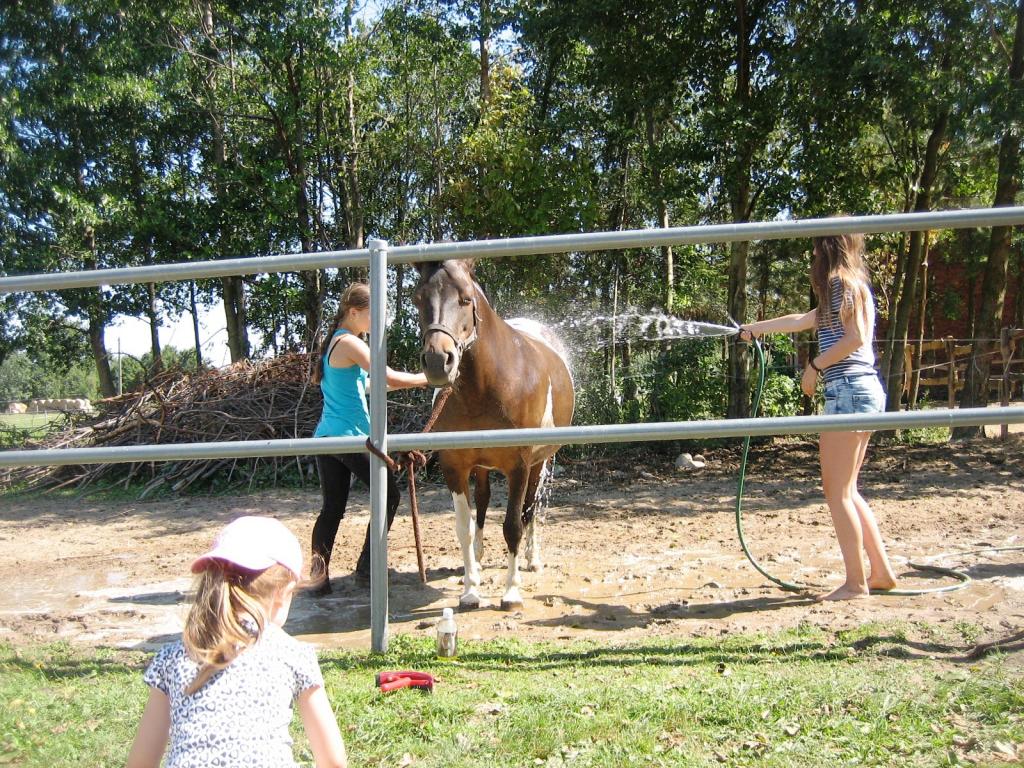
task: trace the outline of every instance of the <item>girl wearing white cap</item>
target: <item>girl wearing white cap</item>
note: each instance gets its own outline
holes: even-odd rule
[[[345,747],[329,701],[314,649],[282,631],[302,568],[301,548],[295,536],[279,521],[265,517],[240,517],[224,528],[211,550],[193,562],[192,572],[199,574],[182,638],[161,648],[143,675],[151,691],[127,763],[128,768],[157,768],[170,742],[166,768],[217,765],[264,767],[295,766],[289,729],[293,705],[297,703],[317,768],[344,767],[347,763]]]

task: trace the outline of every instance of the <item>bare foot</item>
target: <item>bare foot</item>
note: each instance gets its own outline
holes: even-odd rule
[[[825,601],[839,601],[865,598],[869,596],[869,592],[856,587],[850,587],[845,584],[830,593],[817,596],[815,599],[820,602]]]
[[[870,591],[875,592],[883,592],[893,589],[896,585],[895,577],[888,575],[881,575],[876,577],[875,576],[869,577],[867,582]]]

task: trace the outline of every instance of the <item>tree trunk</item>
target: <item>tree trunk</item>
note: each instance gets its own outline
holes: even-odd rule
[[[661,170],[661,164],[655,156],[660,141],[661,131],[652,107],[647,107],[645,111],[646,131],[649,155],[652,161],[650,165],[652,191],[656,199],[656,207],[659,227],[665,229],[669,227],[668,208]],[[672,313],[674,305],[674,254],[671,246],[662,246],[661,251],[664,268],[665,284],[664,296],[666,312]]]
[[[485,110],[491,99],[490,70],[490,13],[489,0],[480,0],[479,7],[479,22],[478,33],[480,80],[480,93],[481,115]]]
[[[360,145],[356,109],[354,67],[347,74],[346,102],[349,139],[348,157],[345,166],[345,175],[347,190],[346,199],[347,245],[349,249],[363,249],[365,234],[365,219],[362,207],[359,173],[359,159]],[[346,4],[345,25],[346,39],[352,40],[352,20],[354,12],[354,0],[348,0]]]
[[[887,411],[900,411],[904,384],[905,352],[912,312],[918,298],[918,277],[921,271],[923,255],[924,232],[916,231],[910,234],[906,269],[897,304],[895,317],[890,318],[888,372],[886,381],[887,393]],[[950,114],[949,104],[942,104],[939,109],[928,140],[914,209],[917,213],[931,210],[931,193],[938,171],[940,150],[944,142]]]
[[[106,314],[103,310],[103,295],[101,287],[86,291],[89,342],[97,372],[100,391],[103,397],[112,397],[118,393],[113,380],[109,360],[109,356],[105,346],[105,328],[107,321]],[[96,248],[95,232],[92,226],[86,226],[83,242],[86,253],[83,262],[84,270],[94,270],[96,266],[95,252]]]
[[[401,320],[405,299],[404,280],[405,282],[406,265],[402,264],[395,265],[395,310],[394,317],[397,329],[401,327]]]
[[[222,179],[227,163],[227,143],[223,115],[216,109],[217,99],[216,77],[220,62],[220,53],[215,42],[215,24],[212,0],[203,0],[201,11],[201,29],[207,41],[202,49],[206,58],[205,85],[208,102],[207,113],[211,131],[211,150],[216,201],[222,206],[226,203],[227,192]],[[229,351],[232,364],[249,356],[249,345],[245,323],[244,288],[241,276],[227,276],[221,280]],[[229,239],[225,230],[226,224],[222,224],[217,233],[217,245],[219,253],[223,256]]]
[[[987,258],[982,281],[981,299],[975,336],[960,402],[961,408],[986,406],[988,401],[988,383],[991,365],[991,354],[997,347],[1006,293],[1007,274],[1011,245],[1012,227],[992,227]],[[1020,185],[1020,150],[1021,138],[1018,127],[1010,121],[1000,143],[996,190],[993,207],[1013,206]],[[1009,69],[1009,92],[1014,95],[1020,92],[1024,74],[1024,0],[1018,0],[1014,41]],[[983,435],[983,428],[973,427],[957,427],[953,431],[954,440]]]
[[[966,339],[973,339],[977,334],[975,333],[977,318],[977,308],[975,298],[976,298],[978,277],[976,270],[972,264],[968,264],[965,291],[967,298],[966,329]]]
[[[768,318],[768,297],[770,286],[772,253],[763,244],[758,252],[757,264],[758,270],[758,299],[757,320],[763,320]]]
[[[222,279],[222,291],[225,313],[225,324],[228,340],[228,345],[230,360],[233,364],[249,357],[250,348],[245,322],[244,285],[240,276],[230,276]]]
[[[1013,313],[1012,325],[1016,328],[1024,328],[1024,241],[1021,241],[1017,248],[1016,255],[1016,269],[1017,283],[1016,304]]]
[[[322,270],[304,270],[299,273],[301,283],[305,326],[303,341],[306,350],[313,350],[320,332],[322,303],[325,292]],[[309,235],[309,206],[305,188],[305,180],[304,175],[295,182],[300,185],[297,200],[298,216],[301,235],[300,240],[303,252],[311,252],[313,245]],[[297,148],[298,153],[303,150]]]
[[[98,374],[99,388],[103,397],[112,397],[118,394],[113,378],[109,361],[109,356],[105,347],[105,322],[98,307],[90,306],[88,313],[89,322],[88,331],[90,346]],[[95,293],[100,293],[98,288]]]
[[[150,336],[152,363],[149,369],[155,373],[163,370],[164,368],[159,337],[159,318],[157,308],[157,300],[156,287],[154,283],[148,283],[147,287],[148,299],[146,311],[150,329]]]
[[[433,103],[432,136],[433,140],[431,150],[432,182],[432,198],[430,202],[430,229],[431,239],[436,242],[442,238],[443,232],[441,214],[441,200],[445,191],[444,176],[445,169],[442,163],[442,153],[444,145],[444,138],[441,123],[441,112],[440,95],[438,87],[439,79],[438,67],[435,62],[432,69]]]
[[[744,418],[750,415],[749,345],[733,344],[729,346],[728,367],[729,384],[727,418]],[[749,242],[732,242],[730,246],[730,258],[728,271],[727,302],[729,315],[739,322],[745,322],[747,305],[746,285],[749,250]],[[732,220],[737,223],[747,221],[750,215],[751,185],[750,176],[753,151],[751,144],[752,137],[744,136],[738,143],[734,187],[730,196]],[[737,57],[735,101],[741,113],[745,112],[750,100],[750,75],[749,32],[746,0],[736,0],[737,34]]]
[[[302,286],[303,307],[305,318],[304,346],[308,351],[313,349],[320,330],[322,304],[324,293],[323,275],[321,270],[304,270],[299,273]],[[296,176],[294,180],[296,187],[296,210],[302,251],[308,253],[316,249],[311,236],[312,223],[307,188],[307,181],[305,161],[305,149],[303,145],[303,134],[299,133],[295,139],[294,153],[297,160]]]
[[[201,370],[203,366],[202,348],[200,334],[195,280],[189,282],[189,289],[190,311],[192,318],[192,325],[196,358],[196,364],[197,370]]]
[[[920,369],[922,358],[922,348],[924,341],[928,295],[928,257],[930,238],[930,232],[925,232],[923,249],[924,251],[920,279],[921,290],[918,311],[918,326],[916,336],[916,347],[913,351],[912,360],[912,375],[911,386],[908,403],[908,410],[913,410],[916,406],[919,394],[921,373]]]
[[[294,188],[296,225],[301,251],[306,254],[317,250],[313,240],[314,216],[307,187],[308,181],[306,150],[305,106],[302,99],[303,62],[288,56],[283,61],[291,120],[286,120],[282,117],[281,108],[264,99],[274,124],[276,137]],[[308,350],[313,349],[320,330],[321,305],[324,292],[322,285],[322,273],[318,270],[306,270],[299,273],[304,318],[303,347]],[[268,67],[268,76],[274,76]]]
[[[230,357],[232,363],[246,359],[249,355],[250,348],[247,334],[244,289],[244,284],[241,276],[232,276],[223,278],[223,294],[228,342]]]
[[[896,253],[896,262],[894,266],[894,276],[891,290],[888,292],[886,316],[889,324],[883,344],[880,369],[883,381],[889,381],[890,363],[892,357],[893,336],[891,330],[896,314],[896,309],[899,296],[899,287],[902,283],[907,261],[907,233],[903,232],[900,236]],[[914,202],[912,196],[908,194],[905,200],[903,212],[908,213],[912,211]]]

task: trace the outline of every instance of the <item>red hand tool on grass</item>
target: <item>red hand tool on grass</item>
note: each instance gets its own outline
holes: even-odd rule
[[[432,693],[436,678],[429,673],[414,671],[388,671],[377,673],[375,679],[376,685],[383,693],[407,687],[416,688],[426,693]]]

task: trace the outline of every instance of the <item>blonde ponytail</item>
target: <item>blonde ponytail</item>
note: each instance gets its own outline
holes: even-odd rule
[[[187,687],[185,693],[190,696],[200,689],[215,674],[226,667],[241,653],[256,642],[263,633],[269,619],[268,612],[276,595],[296,578],[290,570],[280,565],[274,565],[262,571],[253,572],[231,567],[228,563],[213,563],[199,574],[195,584],[193,604],[188,615],[183,635],[183,641],[189,656],[201,666],[196,678]],[[251,617],[257,628],[254,636],[244,621],[244,617]]]

